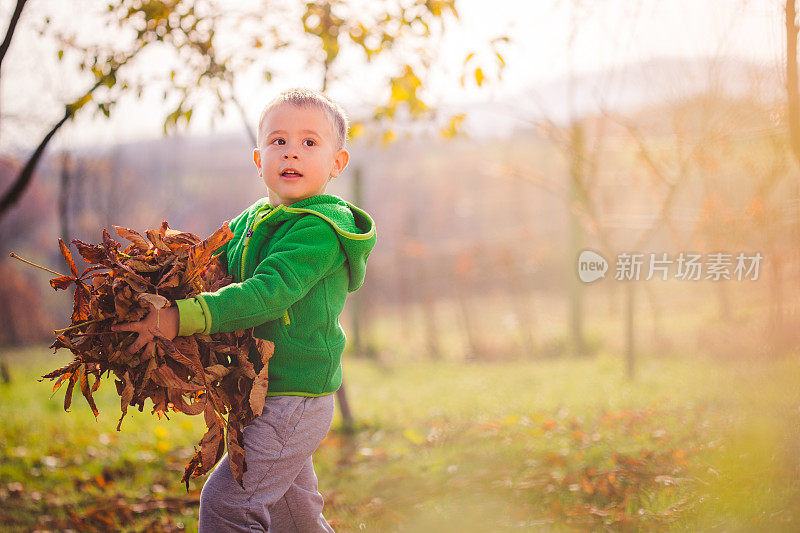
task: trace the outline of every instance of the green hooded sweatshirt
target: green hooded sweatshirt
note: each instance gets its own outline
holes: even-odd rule
[[[192,298],[176,301],[180,316],[180,335],[205,334],[254,328],[254,336],[274,342],[275,349],[268,366],[268,396],[281,395],[319,396],[334,393],[342,383],[341,357],[347,340],[338,319],[343,309],[347,293],[357,290],[364,282],[367,259],[376,242],[375,224],[366,212],[334,195],[322,194],[307,198],[290,205],[273,206],[263,197],[229,223],[234,237],[221,248],[220,258],[234,279],[232,283],[214,292],[203,292]],[[254,349],[249,356],[257,371],[262,367]]]

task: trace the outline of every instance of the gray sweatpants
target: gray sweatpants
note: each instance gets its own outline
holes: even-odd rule
[[[267,397],[262,414],[243,430],[247,470],[243,476],[244,490],[233,478],[226,453],[209,476],[201,492],[199,515],[199,533],[208,533],[267,531],[276,533],[291,532],[334,532],[322,514],[324,499],[318,491],[317,480],[313,466],[312,455],[329,431],[334,415],[334,394],[319,397],[279,396]]]

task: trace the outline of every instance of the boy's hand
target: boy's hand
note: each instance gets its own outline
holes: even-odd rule
[[[111,330],[116,332],[123,331],[132,331],[138,333],[138,338],[126,350],[126,355],[132,355],[144,346],[147,346],[147,352],[154,352],[155,346],[154,333],[158,332],[162,336],[170,340],[174,339],[177,335],[179,330],[179,313],[177,307],[170,307],[163,309],[157,309],[150,303],[150,312],[141,321],[116,324],[111,326]]]

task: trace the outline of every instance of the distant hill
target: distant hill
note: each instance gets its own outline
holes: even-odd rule
[[[709,59],[670,58],[666,57],[625,65],[614,71],[605,70],[579,74],[573,80],[563,77],[534,86],[496,102],[476,102],[464,107],[441,106],[443,113],[468,112],[465,126],[469,134],[476,137],[501,136],[512,130],[529,128],[532,121],[546,117],[558,124],[568,124],[570,116],[569,94],[572,87],[575,116],[599,114],[600,110],[626,114],[655,105],[688,98],[698,94],[714,91],[721,96],[736,99],[748,94],[757,96],[760,101],[773,103],[786,97],[781,74],[774,66],[760,64],[734,57],[723,57],[713,62]]]

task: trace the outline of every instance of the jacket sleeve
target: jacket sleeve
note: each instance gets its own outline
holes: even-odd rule
[[[247,329],[281,317],[289,307],[304,296],[318,281],[343,264],[346,259],[335,231],[328,223],[314,215],[306,215],[296,222],[283,238],[276,242],[268,256],[261,261],[251,277],[240,283],[232,283],[212,293],[200,293],[195,297],[204,314],[204,334]]]
[[[197,298],[193,297],[189,298],[176,300],[176,306],[179,312],[179,327],[178,336],[186,336],[203,332],[206,328],[206,316]]]

